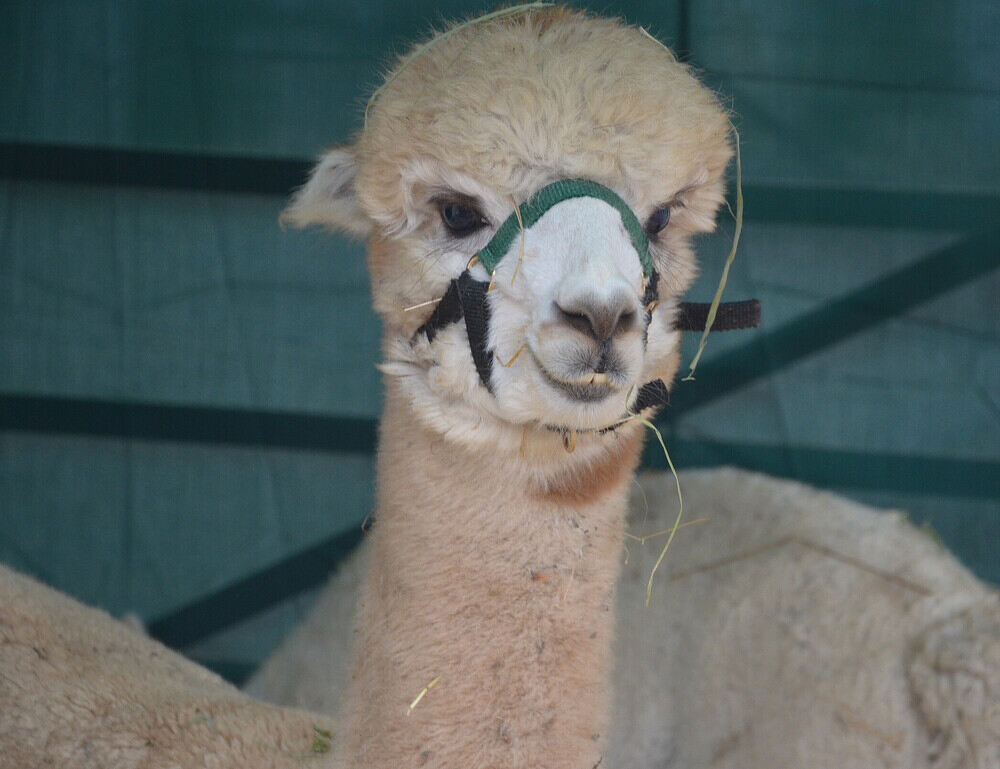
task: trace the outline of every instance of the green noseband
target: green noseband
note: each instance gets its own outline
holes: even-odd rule
[[[579,179],[569,179],[554,182],[537,191],[528,201],[519,206],[520,219],[515,211],[503,223],[489,243],[477,255],[479,261],[491,275],[501,260],[509,251],[514,239],[520,235],[522,228],[527,229],[537,222],[550,208],[562,201],[574,198],[587,197],[601,200],[615,208],[619,213],[641,262],[644,276],[648,280],[652,274],[652,262],[649,251],[649,243],[643,228],[635,214],[625,201],[610,189],[596,182]]]

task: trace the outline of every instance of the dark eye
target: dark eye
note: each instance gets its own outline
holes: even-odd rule
[[[471,234],[488,224],[484,217],[473,207],[465,204],[454,202],[445,202],[440,205],[441,219],[451,234],[458,236],[465,236]]]
[[[668,224],[670,217],[671,209],[669,205],[663,205],[651,214],[646,223],[644,228],[647,235],[651,237],[655,236],[663,230]]]

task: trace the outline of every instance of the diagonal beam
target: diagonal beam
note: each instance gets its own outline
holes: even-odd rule
[[[241,687],[246,683],[259,667],[259,663],[238,660],[218,659],[200,659],[195,657],[191,660],[207,668],[237,687]]]
[[[148,626],[149,635],[176,649],[187,646],[323,583],[340,562],[344,560],[363,538],[362,528],[358,526],[330,537],[310,547],[293,554],[270,566],[238,580],[151,622]]]
[[[905,493],[944,495],[961,498],[1000,500],[1000,461],[963,460],[937,457],[803,447],[705,441],[671,440],[669,449],[676,464],[692,467],[726,464],[787,477],[827,488],[893,491]],[[330,537],[271,566],[236,581],[150,623],[149,634],[175,649],[191,644],[320,585],[362,539],[360,526]],[[644,466],[661,469],[666,466],[662,453],[648,448]]]
[[[784,368],[975,279],[1000,267],[1000,229],[991,229],[935,251],[856,290],[827,302],[766,333],[752,332],[755,338],[747,344],[705,362],[698,370],[694,382],[678,382],[671,394],[671,405],[660,418],[664,424]]]

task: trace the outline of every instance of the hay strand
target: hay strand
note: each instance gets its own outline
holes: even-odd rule
[[[433,299],[403,308],[402,312],[406,313],[411,311],[439,303],[442,299],[440,298]]]
[[[437,676],[433,680],[429,682],[409,705],[406,715],[409,716],[429,691],[441,680],[441,676]]]
[[[714,322],[728,276],[730,267],[735,257],[741,233],[743,220],[743,201],[741,171],[740,138],[738,131],[730,120],[730,127],[735,137],[736,185],[737,203],[737,209],[734,217],[736,222],[732,246],[724,267],[715,295],[712,301],[697,351],[690,365],[689,371],[682,381],[689,381],[693,380],[696,368],[707,342],[708,335]],[[673,60],[677,61],[676,56],[666,45],[651,34],[644,27],[639,27],[640,32],[647,38],[661,47]]]
[[[673,476],[676,486],[679,503],[679,509],[673,525],[669,532],[667,540],[651,571],[647,584],[645,603],[647,608],[649,605],[654,577],[666,554],[680,526],[683,513],[683,498],[678,474],[667,449],[661,433],[652,422],[637,416],[638,421],[654,432],[660,444]]]
[[[742,182],[740,144],[740,138],[737,129],[730,123],[736,141],[735,148],[736,174],[736,202],[735,225],[733,240],[730,252],[726,260],[718,286],[707,316],[705,328],[702,333],[697,351],[690,365],[689,372],[681,381],[690,381],[694,379],[694,374],[698,363],[707,343],[708,336],[715,319],[717,312],[728,277],[730,268],[735,258],[742,229],[744,204],[742,190]]]
[[[526,237],[526,233],[520,208],[512,198],[514,206],[514,211],[519,225],[521,237],[520,240],[520,248],[518,260],[511,280],[511,286],[513,286],[525,254]]]
[[[668,534],[674,529],[668,528],[640,536],[632,534],[628,532],[624,532],[624,536],[641,544],[644,544],[651,539]],[[710,521],[711,519],[707,517],[703,517],[689,521],[686,521],[677,526],[677,530],[690,526]]]
[[[665,50],[673,61],[677,61],[676,57],[671,49],[645,29],[646,28],[640,26],[639,29],[642,34]]]
[[[654,433],[660,445],[672,474],[676,485],[679,507],[678,513],[671,528],[651,536],[667,533],[668,537],[651,571],[647,584],[645,603],[647,608],[650,602],[653,580],[658,569],[666,555],[669,548],[681,524],[684,509],[682,492],[678,474],[667,449],[661,432],[652,422],[642,417],[638,414],[631,413],[622,422],[634,421],[643,425]]]
[[[494,355],[498,363],[505,368],[510,368],[527,346],[527,342],[524,342],[518,349],[510,359],[506,363],[502,360],[498,352],[494,349]]]

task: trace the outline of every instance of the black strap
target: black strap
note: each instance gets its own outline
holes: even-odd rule
[[[642,301],[648,315],[651,315],[651,309],[655,308],[654,302],[658,301],[658,287],[659,275],[658,271],[653,270],[648,281],[646,282],[644,295]]]
[[[491,380],[493,357],[491,351],[487,348],[490,311],[486,296],[489,286],[487,282],[475,280],[467,269],[457,280],[458,292],[465,321],[470,350],[478,373],[482,382],[492,394]]]
[[[455,279],[450,282],[446,293],[438,303],[434,311],[427,321],[417,330],[416,334],[426,333],[428,341],[432,343],[439,330],[463,318],[462,304],[459,294],[459,280]]]
[[[486,296],[489,286],[488,282],[475,280],[468,269],[450,283],[446,292],[425,324],[418,329],[416,335],[424,334],[431,343],[441,329],[464,318],[472,357],[481,381],[492,392],[491,377],[494,357],[487,347],[490,311]],[[711,331],[724,331],[757,327],[760,323],[760,301],[755,300],[720,303]],[[710,307],[708,303],[692,303],[682,302],[679,307],[675,328],[682,331],[701,331],[704,327]],[[658,379],[646,383],[640,388],[633,408],[636,414],[647,408],[669,403],[669,392],[662,380]],[[651,315],[650,306],[658,298],[658,273],[654,271],[647,283],[643,299],[647,309],[647,315]]]
[[[657,379],[646,383],[640,387],[635,401],[632,407],[632,411],[637,414],[648,408],[655,406],[660,406],[669,404],[669,391],[662,379]]]
[[[722,331],[739,330],[759,327],[761,320],[761,306],[759,300],[754,299],[736,302],[724,302],[719,305],[711,331]],[[711,304],[682,302],[674,326],[678,331],[703,331]]]
[[[483,298],[488,288],[488,283],[474,280],[466,270],[459,278],[451,281],[446,292],[427,321],[417,330],[416,334],[426,334],[428,341],[433,341],[439,330],[466,317],[466,309],[481,316],[473,321],[473,326],[485,332],[488,322],[489,310]],[[733,302],[724,302],[719,305],[711,331],[716,332],[754,328],[759,327],[761,320],[761,306],[758,299]],[[679,331],[703,331],[710,307],[709,303],[681,302],[674,327]],[[654,272],[647,284],[643,300],[647,308],[657,297],[658,274]],[[477,305],[486,308],[480,312],[475,309]],[[482,350],[481,357],[489,358]]]

